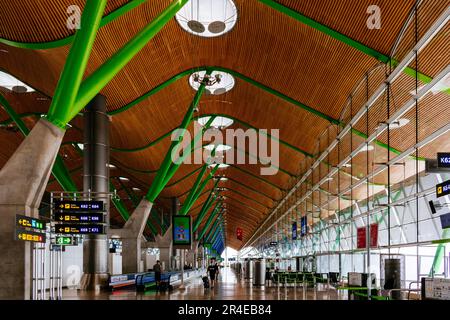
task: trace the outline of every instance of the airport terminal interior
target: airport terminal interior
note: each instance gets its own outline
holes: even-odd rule
[[[450,0],[24,0],[20,1],[0,0],[0,275],[0,300],[450,300]]]

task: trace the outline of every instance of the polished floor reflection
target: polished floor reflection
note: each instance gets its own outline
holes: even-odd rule
[[[76,290],[64,290],[63,295],[63,299],[88,300],[98,299],[115,300],[330,300],[347,299],[346,294],[326,285],[318,285],[317,288],[309,288],[305,291],[301,286],[295,287],[292,285],[287,287],[281,286],[269,286],[261,287],[253,286],[252,282],[243,279],[239,277],[229,268],[221,269],[218,283],[215,288],[209,289],[204,289],[202,281],[200,277],[185,283],[185,289],[183,290],[176,288],[171,293],[167,292],[163,293],[151,291],[146,293],[141,293],[134,290],[95,293]]]

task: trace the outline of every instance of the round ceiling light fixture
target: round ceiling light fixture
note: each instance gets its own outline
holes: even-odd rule
[[[207,95],[220,95],[225,93],[229,91],[234,87],[235,83],[235,79],[231,74],[219,71],[214,71],[208,76],[204,70],[192,74],[189,79],[189,83],[194,90],[198,91],[199,88],[203,83],[206,87],[204,93]]]
[[[216,116],[213,120],[211,124],[211,127],[218,129],[224,129],[230,126],[234,123],[234,120],[229,118],[220,116]],[[211,117],[210,116],[206,116],[198,119],[197,121],[201,126],[205,126],[207,124]]]
[[[192,34],[202,37],[218,37],[232,30],[237,21],[237,8],[232,0],[189,0],[186,4],[176,15],[176,19],[180,26],[186,31]]]

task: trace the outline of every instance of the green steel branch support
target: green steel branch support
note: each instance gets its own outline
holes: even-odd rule
[[[68,192],[73,192],[78,190],[68,171],[64,164],[64,162],[60,156],[58,155],[53,166],[52,171],[53,175],[58,182],[64,190]],[[6,99],[0,93],[0,104],[15,123],[19,129],[22,134],[26,137],[30,132],[23,121],[14,110]]]
[[[157,195],[158,194],[159,194],[173,177],[178,169],[186,158],[194,151],[196,145],[198,144],[202,137],[204,131],[208,129],[215,117],[212,117],[206,124],[202,131],[198,133],[197,134],[191,142],[189,149],[190,151],[188,152],[184,151],[182,156],[179,156],[175,161],[175,163],[172,162],[169,169],[166,174],[162,183],[159,187]]]
[[[215,207],[215,208],[211,213],[209,217],[202,230],[198,236],[198,239],[202,239],[203,237],[206,233],[208,229],[211,225],[213,222],[217,221],[217,217],[220,215],[218,213],[221,211],[222,207],[221,203],[220,205]]]
[[[215,190],[220,180],[218,179],[215,184],[203,206],[195,222],[194,221],[193,232],[197,231],[198,227],[199,227],[205,215],[211,207],[215,200],[217,199],[218,195],[214,193],[214,189]]]
[[[216,166],[211,172],[209,175],[202,183],[194,193],[193,197],[187,205],[185,208],[183,205],[184,210],[183,213],[179,213],[185,215],[189,212],[189,211],[193,205],[198,199],[202,194],[202,192],[211,179],[215,176],[214,175],[219,168],[219,167],[217,164]]]
[[[183,135],[180,135],[177,141],[173,141],[165,157],[146,197],[152,203],[167,184],[171,177],[170,174],[174,175],[179,166],[183,160],[180,161],[179,164],[172,167],[173,162],[172,155],[177,153],[180,145],[183,139]],[[205,85],[203,83],[199,88],[179,128],[184,132],[187,128],[192,118],[195,108],[197,107],[201,97],[205,89]],[[201,134],[200,132],[194,139],[190,144],[195,147],[195,143]],[[188,155],[184,152],[183,156],[185,157]],[[211,121],[208,126],[213,122]],[[210,75],[211,71],[208,72]],[[175,168],[172,170],[170,169]]]
[[[196,192],[200,184],[208,167],[205,163],[205,165],[203,165],[202,169],[197,178],[193,186],[190,191],[190,192],[179,212],[180,215],[186,215],[192,206],[193,202],[195,202],[198,198],[194,198],[196,194]]]
[[[118,178],[119,183],[121,186],[125,191],[132,202],[134,207],[136,208],[139,205],[140,199],[138,199],[134,193],[130,191],[130,189],[119,179]]]
[[[206,208],[206,210],[202,210],[200,214],[198,216],[195,222],[195,226],[194,227],[193,232],[197,231],[198,227],[200,226],[202,221],[214,202],[216,198],[217,197],[213,197],[214,200],[210,202]],[[216,202],[216,203],[212,211],[208,220],[205,225],[205,226],[211,223],[212,220],[215,215],[221,208],[221,202]]]
[[[220,228],[220,221],[221,217],[222,216],[218,215],[213,225],[207,234],[205,238],[208,243],[212,243],[211,241],[213,236],[217,233]]]
[[[100,0],[96,1],[87,1],[81,19],[81,28],[76,32],[75,39],[71,48],[52,100],[47,117],[49,121],[61,128],[65,129],[66,125],[72,118],[70,114],[76,100],[84,74],[100,23],[107,1],[108,0]],[[87,104],[95,95],[85,103]]]
[[[125,221],[129,220],[130,215],[125,205],[119,196],[112,196],[111,198],[114,205],[124,220]],[[158,233],[154,226],[148,221],[147,220],[147,225],[150,229],[154,235],[157,235]],[[116,190],[114,186],[110,180],[110,192],[114,192]]]
[[[120,49],[81,84],[73,110],[69,116],[73,119],[96,95],[99,92],[113,79],[115,75],[125,67],[141,49],[145,47],[150,40],[163,28],[189,0],[175,0],[160,14],[149,24],[145,27],[132,39]]]

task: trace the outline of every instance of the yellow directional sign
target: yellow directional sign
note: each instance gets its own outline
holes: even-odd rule
[[[26,228],[30,228],[36,230],[45,230],[46,228],[46,223],[44,220],[38,219],[33,218],[22,215],[16,215],[16,225],[17,227]]]
[[[30,231],[23,229],[17,228],[16,231],[16,240],[43,243],[47,242],[46,241],[46,234],[32,231]]]

